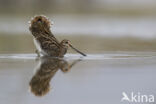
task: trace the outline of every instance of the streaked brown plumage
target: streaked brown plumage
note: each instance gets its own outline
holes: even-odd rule
[[[75,48],[71,45],[70,41],[65,39],[60,42],[55,38],[50,29],[51,25],[51,22],[44,16],[38,16],[34,17],[30,22],[30,26],[29,29],[31,32],[34,38],[34,42],[36,46],[37,50],[36,52],[40,57],[40,53],[46,56],[59,57],[63,57],[67,52],[69,46],[76,51],[84,56],[86,56],[86,55]]]
[[[37,96],[43,96],[47,94],[49,92],[50,88],[50,84],[49,84],[51,80],[58,70],[60,69],[64,72],[68,72],[71,67],[76,64],[76,63],[80,61],[80,59],[76,60],[71,64],[67,64],[69,63],[65,60],[60,58],[58,58],[42,57],[41,60],[38,60],[42,62],[41,63],[38,69],[37,70],[37,71],[30,81],[29,83],[30,89],[33,94]]]

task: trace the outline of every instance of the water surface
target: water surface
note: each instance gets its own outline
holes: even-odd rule
[[[154,80],[156,77],[156,53],[152,52],[108,52],[110,53],[98,54],[90,54],[86,57],[82,57],[76,54],[70,54],[66,55],[64,59],[58,59],[60,60],[43,58],[41,59],[37,59],[35,54],[0,54],[0,81],[1,85],[0,94],[0,103],[5,104],[35,104],[33,103],[42,104],[47,104],[51,103],[58,104],[102,104],[106,103],[109,104],[121,104],[122,92],[131,93],[132,91],[135,93],[139,92],[142,94],[156,94],[156,86]],[[68,68],[67,65],[72,63],[76,61],[73,66],[70,70],[65,70]],[[49,90],[45,91],[47,87],[43,85],[47,80],[49,84]],[[40,78],[40,81],[33,80],[34,75],[36,79]],[[32,90],[33,86],[39,89]],[[36,83],[41,81],[41,80],[45,80],[41,83]],[[29,84],[34,81],[36,84]],[[62,69],[61,65],[64,65]],[[44,91],[45,93],[40,94]],[[126,102],[122,102],[125,104]]]

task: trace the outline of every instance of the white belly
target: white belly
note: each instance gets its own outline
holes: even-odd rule
[[[41,47],[40,48],[40,44],[34,37],[33,41],[34,39],[34,43],[36,47],[39,52],[40,53],[44,55],[47,55],[45,51],[44,53],[44,49],[43,51]]]
[[[41,52],[42,50],[38,41],[34,38],[33,41],[34,39],[34,43],[38,51]]]

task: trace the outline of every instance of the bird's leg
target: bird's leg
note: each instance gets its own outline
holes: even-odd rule
[[[37,55],[37,57],[40,57],[40,53],[36,48],[35,52]]]
[[[35,52],[37,55],[36,59],[35,60],[35,61],[39,61],[40,57],[40,53],[36,48]]]

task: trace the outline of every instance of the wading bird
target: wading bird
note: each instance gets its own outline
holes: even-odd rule
[[[51,27],[51,22],[44,16],[36,16],[30,21],[30,25],[29,29],[31,32],[34,38],[34,43],[37,49],[36,52],[40,57],[40,53],[44,55],[44,56],[61,57],[62,57],[67,53],[68,47],[70,47],[76,51],[77,52],[84,56],[85,56],[87,55],[83,53],[77,49],[73,47],[70,41],[66,39],[65,39],[60,42],[58,41],[52,33],[50,29]]]

